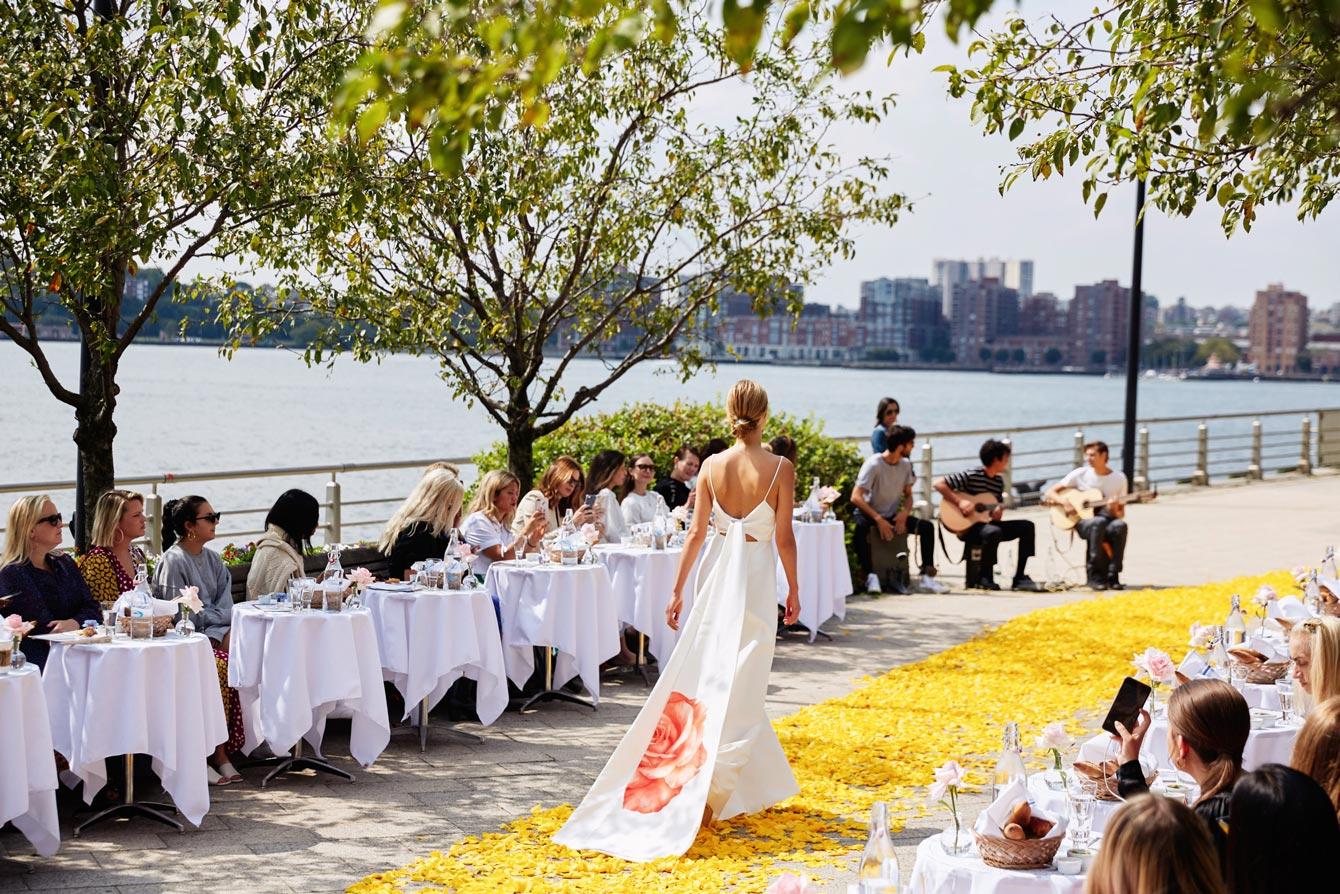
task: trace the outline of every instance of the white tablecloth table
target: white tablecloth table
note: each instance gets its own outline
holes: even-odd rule
[[[264,741],[276,755],[289,750],[305,739],[319,755],[327,717],[340,705],[351,710],[350,752],[363,768],[371,765],[388,745],[390,733],[376,632],[368,609],[331,613],[321,611],[277,612],[262,610],[254,602],[234,606],[230,652],[229,683],[238,690],[245,729],[245,751],[249,754]]]
[[[910,891],[914,894],[1081,894],[1084,884],[1084,875],[1064,876],[1053,868],[1037,870],[1005,870],[987,866],[977,854],[975,848],[967,855],[951,856],[945,851],[938,834],[922,841],[918,847],[911,877]],[[971,832],[966,823],[961,834],[971,839]],[[1062,842],[1060,854],[1065,852],[1068,843]]]
[[[105,644],[53,644],[43,672],[43,685],[50,716],[51,737],[55,750],[67,758],[72,773],[84,783],[83,794],[89,804],[106,783],[106,759],[117,755],[150,754],[153,768],[181,814],[197,827],[210,807],[206,760],[218,745],[227,741],[228,731],[211,642],[201,633],[184,639],[171,634],[148,640],[121,639]]]
[[[1243,768],[1246,773],[1268,763],[1289,764],[1294,741],[1301,725],[1296,723],[1285,726],[1274,726],[1264,729],[1251,729],[1243,754]],[[1167,721],[1164,716],[1155,719],[1145,737],[1141,760],[1153,761],[1158,769],[1172,767],[1167,745]],[[1104,732],[1084,742],[1079,751],[1080,759],[1096,763],[1116,753],[1112,745],[1112,737]]]
[[[647,636],[649,652],[663,665],[668,659],[679,637],[679,632],[671,629],[667,623],[665,613],[671,599],[682,553],[682,548],[655,549],[614,544],[598,546],[595,554],[608,571],[618,610],[618,620]],[[692,607],[694,586],[691,580],[684,590],[684,602],[681,618],[686,619]]]
[[[424,590],[401,592],[379,589],[375,584],[364,596],[375,630],[384,680],[392,682],[405,698],[406,716],[426,698],[430,711],[444,696],[452,684],[463,677],[477,681],[476,709],[482,724],[491,725],[508,705],[508,689],[499,629],[491,597],[483,590]]]
[[[45,857],[56,853],[61,845],[55,795],[58,782],[53,751],[50,721],[40,673],[34,664],[0,677],[0,717],[4,717],[4,734],[6,741],[4,769],[0,774],[0,825],[10,821],[31,842],[38,854]]]
[[[831,617],[845,618],[845,600],[853,591],[844,538],[846,532],[841,521],[826,521],[817,523],[793,522],[797,551],[797,582],[800,605],[799,623],[809,631],[809,639],[812,643],[820,631],[821,625]],[[779,558],[777,566],[777,598],[780,605],[786,605],[787,583]]]
[[[620,653],[618,607],[606,568],[600,564],[567,566],[506,561],[492,563],[486,576],[485,591],[501,600],[504,659],[509,679],[521,688],[534,672],[533,646],[551,647],[557,650],[552,686],[556,688],[577,676],[598,705],[600,664]]]

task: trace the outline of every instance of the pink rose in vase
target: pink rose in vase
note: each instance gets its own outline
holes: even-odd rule
[[[703,728],[706,717],[705,706],[679,692],[672,691],[646,750],[624,793],[624,809],[645,814],[660,812],[696,775],[706,760],[706,749],[703,743]]]

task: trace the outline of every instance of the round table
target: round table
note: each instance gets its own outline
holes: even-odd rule
[[[577,676],[592,696],[592,708],[599,702],[600,664],[620,653],[618,606],[606,567],[600,564],[578,565],[532,564],[525,560],[493,562],[487,573],[484,591],[499,598],[502,612],[502,638],[507,676],[519,687],[523,687],[534,671],[534,647],[550,647],[558,651],[546,690],[532,699],[581,701],[557,688]]]
[[[841,521],[808,522],[792,522],[797,551],[796,569],[798,593],[800,600],[799,624],[809,630],[809,639],[812,643],[819,633],[822,623],[833,617],[845,618],[845,600],[853,591],[845,543],[845,528]],[[779,605],[786,605],[787,583],[779,558],[777,566],[777,597]]]
[[[10,821],[28,839],[38,854],[44,857],[54,855],[60,848],[60,833],[55,794],[58,782],[53,753],[50,721],[40,673],[34,664],[19,671],[12,671],[0,677],[0,717],[5,717],[5,769],[0,775],[0,825]]]
[[[141,641],[124,638],[98,644],[53,642],[43,675],[43,686],[50,717],[51,737],[55,750],[67,758],[71,773],[84,783],[83,795],[88,804],[106,783],[106,759],[117,755],[150,754],[154,771],[182,815],[197,827],[209,809],[209,788],[206,773],[206,758],[229,737],[212,645],[202,633],[182,638],[171,632],[165,636]]]
[[[657,549],[613,544],[596,546],[596,557],[607,569],[618,609],[618,620],[647,636],[649,652],[662,664],[667,661],[679,637],[679,632],[671,629],[667,623],[665,613],[671,599],[682,553],[682,548]],[[692,607],[694,586],[685,586],[682,618],[686,618]]]
[[[327,718],[339,705],[351,711],[350,753],[364,767],[370,766],[388,745],[390,733],[376,632],[368,609],[331,613],[320,611],[268,611],[251,602],[234,606],[230,649],[229,684],[238,690],[245,729],[245,751],[249,754],[264,741],[277,754],[298,747],[303,739],[319,754]],[[318,768],[350,779],[349,774],[326,765]],[[298,758],[312,767],[317,764],[309,758]]]
[[[975,847],[966,855],[950,856],[941,844],[941,835],[933,835],[918,846],[911,876],[910,891],[914,894],[1080,894],[1084,886],[1084,875],[1064,876],[1053,868],[1038,870],[1006,870],[987,866],[978,856]],[[961,834],[971,839],[972,833],[965,823]],[[1064,854],[1069,844],[1063,841],[1059,853]]]
[[[491,598],[482,590],[395,589],[374,584],[365,593],[365,602],[375,630],[383,678],[393,683],[405,699],[406,716],[425,699],[429,710],[441,700],[452,684],[463,677],[477,681],[476,709],[481,723],[491,725],[508,705],[508,692],[499,627]]]

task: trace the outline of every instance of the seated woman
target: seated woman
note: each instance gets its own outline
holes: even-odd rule
[[[1291,762],[1293,768],[1308,775],[1317,782],[1326,793],[1340,817],[1340,697],[1332,697],[1317,705],[1308,713],[1307,718],[1294,743]]]
[[[1250,713],[1244,697],[1229,684],[1219,680],[1196,679],[1174,689],[1168,701],[1167,749],[1174,767],[1192,776],[1200,788],[1200,795],[1193,808],[1207,824],[1222,861],[1226,846],[1224,827],[1228,816],[1228,803],[1234,786],[1242,771],[1243,752],[1250,732]],[[1129,731],[1118,722],[1121,743],[1118,774],[1118,793],[1123,799],[1148,790],[1138,758],[1143,740],[1151,725],[1149,713],[1141,710],[1136,729]]]
[[[654,461],[650,454],[642,453],[633,457],[631,468],[632,485],[621,503],[621,510],[625,527],[652,522],[658,514],[669,515],[669,509],[663,497],[650,487],[656,478],[656,469]]]
[[[311,540],[319,521],[319,503],[315,497],[300,489],[291,489],[280,495],[265,518],[266,531],[258,542],[247,577],[246,594],[248,600],[253,600],[265,594],[285,591],[291,578],[305,576],[303,552],[311,547]]]
[[[121,594],[133,589],[136,573],[145,567],[145,554],[133,542],[144,535],[146,528],[143,495],[126,490],[111,490],[100,496],[95,506],[94,522],[90,537],[91,547],[79,562],[79,567],[95,598],[103,603],[115,602]]]
[[[218,553],[205,547],[215,536],[221,513],[216,512],[204,497],[194,495],[166,503],[163,510],[162,540],[165,550],[155,566],[153,581],[160,598],[175,599],[182,587],[196,586],[203,608],[191,616],[196,629],[212,641],[229,732],[228,742],[218,745],[210,759],[209,777],[211,785],[222,785],[243,780],[230,761],[230,753],[242,751],[244,740],[240,704],[237,694],[228,684],[228,658],[233,600],[231,575]]]
[[[520,535],[514,537],[512,530],[515,512],[519,497],[519,480],[508,470],[493,470],[483,475],[462,527],[463,540],[476,551],[472,571],[483,578],[492,562],[522,558],[530,547],[538,544],[545,530],[546,522],[544,514],[536,509],[523,523]]]
[[[84,621],[102,619],[101,609],[72,558],[55,553],[63,543],[63,518],[48,495],[22,497],[9,508],[4,546],[0,554],[0,595],[13,595],[6,610],[33,624],[33,634],[61,633],[79,630]],[[39,668],[43,668],[49,652],[48,642],[30,637],[23,639],[21,649],[25,657]]]
[[[546,538],[558,536],[562,520],[570,509],[573,514],[573,525],[579,529],[585,524],[597,522],[594,511],[584,504],[585,480],[581,466],[571,456],[560,456],[546,468],[535,488],[525,494],[517,506],[512,525],[513,533],[519,535],[537,510],[543,511],[546,521]]]
[[[1231,894],[1275,894],[1279,892],[1323,891],[1330,887],[1323,879],[1334,878],[1334,859],[1340,848],[1340,828],[1333,805],[1319,785],[1310,776],[1279,764],[1267,764],[1243,776],[1233,791],[1230,808],[1226,883]]]
[[[1307,619],[1297,624],[1291,631],[1289,649],[1293,664],[1292,675],[1303,692],[1297,700],[1302,714],[1308,713],[1312,706],[1340,694],[1340,619],[1329,617]]]
[[[378,545],[379,550],[388,557],[390,575],[406,581],[413,576],[412,567],[416,562],[442,559],[447,549],[451,533],[459,524],[465,488],[457,476],[446,469],[431,469],[423,475],[413,490],[386,525]]]
[[[626,532],[626,527],[616,491],[623,488],[628,476],[628,469],[624,454],[616,450],[603,450],[592,459],[588,480],[590,492],[596,494],[594,507],[598,521],[604,525],[603,543],[620,543]]]
[[[779,456],[784,457],[794,465],[796,462],[797,452],[797,448],[793,439],[785,434],[774,438],[769,442],[768,447],[773,454]]]
[[[1084,887],[1085,894],[1173,894],[1221,894],[1225,890],[1218,859],[1204,823],[1181,801],[1145,793],[1131,799],[1117,811],[1106,827],[1101,848],[1095,857]]]

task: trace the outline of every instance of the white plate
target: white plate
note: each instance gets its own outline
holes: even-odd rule
[[[68,644],[87,643],[104,643],[112,641],[110,636],[102,635],[91,637],[86,637],[76,632],[59,633],[31,635],[31,638],[56,643]]]

